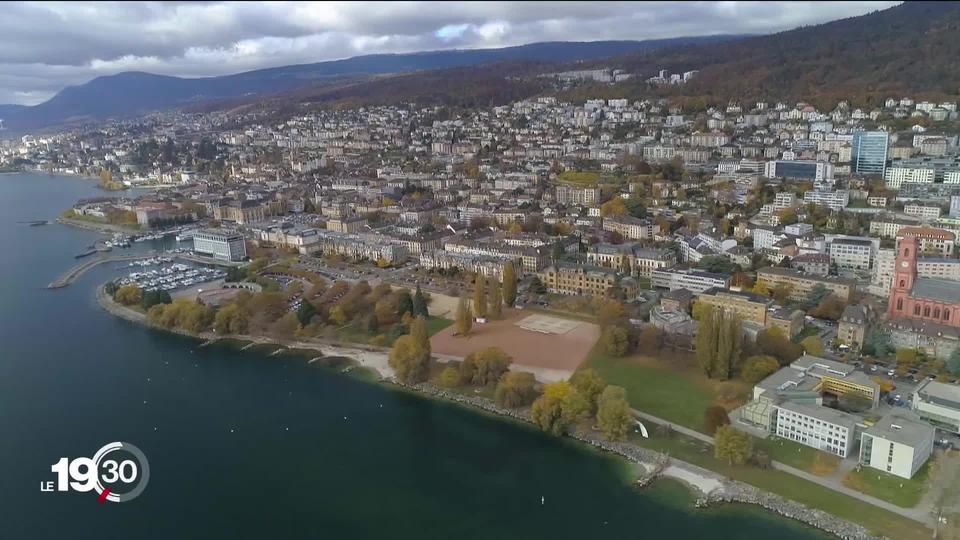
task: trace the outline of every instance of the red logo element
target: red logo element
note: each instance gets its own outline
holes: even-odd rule
[[[98,498],[98,502],[103,504],[106,500],[110,492],[109,488],[104,488],[103,492],[101,492]]]

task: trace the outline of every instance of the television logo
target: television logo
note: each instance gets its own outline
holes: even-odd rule
[[[98,495],[98,502],[128,502],[139,496],[148,485],[150,473],[149,464],[144,453],[133,444],[125,442],[112,442],[99,449],[91,459],[83,457],[72,459],[63,457],[51,466],[51,471],[56,474],[56,480],[45,481],[41,482],[41,492],[66,492],[71,491],[84,492],[95,491]]]

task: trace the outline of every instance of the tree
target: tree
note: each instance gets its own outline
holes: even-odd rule
[[[495,383],[507,372],[512,361],[511,357],[498,347],[489,347],[482,350],[473,352],[466,357],[461,365],[461,374],[465,382],[480,386],[484,386]]]
[[[422,316],[425,318],[429,318],[427,303],[419,284],[416,287],[412,300],[412,312],[413,316]]]
[[[517,280],[513,262],[511,261],[505,264],[503,270],[503,286],[502,294],[505,304],[509,307],[514,307],[516,300],[516,282]]]
[[[487,314],[487,300],[485,288],[485,278],[482,273],[475,276],[472,301],[473,311],[478,318],[485,318]]]
[[[140,304],[142,300],[142,291],[136,284],[129,284],[121,287],[115,293],[114,298],[116,301],[124,305],[128,305]]]
[[[556,435],[561,435],[566,429],[562,417],[562,403],[561,399],[549,396],[546,392],[539,397],[532,403],[531,410],[531,419],[535,425],[544,431]]]
[[[885,332],[881,327],[875,327],[866,334],[864,340],[863,353],[879,357],[884,357],[894,352],[894,347],[892,346],[889,333]]]
[[[402,318],[404,314],[413,312],[413,300],[408,289],[401,289],[396,293],[397,297],[397,317]]]
[[[429,339],[429,334],[427,329],[426,318],[422,316],[417,316],[410,325],[410,333],[417,345],[421,350],[425,351],[428,356],[432,353],[431,345]]]
[[[455,327],[457,335],[464,336],[468,335],[472,327],[473,317],[471,309],[466,299],[466,297],[461,295],[458,304],[458,306],[455,318]]]
[[[246,313],[235,303],[230,303],[220,308],[216,313],[214,320],[214,329],[219,334],[241,334],[247,331],[248,321]]]
[[[716,433],[717,429],[730,424],[730,420],[727,412],[725,408],[717,405],[713,405],[706,408],[704,411],[703,429],[705,433],[712,436]]]
[[[605,353],[617,357],[621,357],[625,355],[628,349],[628,334],[626,330],[619,326],[607,326],[601,334],[600,343]]]
[[[488,298],[489,298],[489,309],[491,318],[496,319],[500,319],[502,316],[502,306],[503,302],[500,282],[495,279],[490,279],[490,286]]]
[[[622,303],[612,298],[594,298],[597,303],[595,308],[597,319],[601,326],[606,326],[611,325],[625,318],[626,316],[626,309]]]
[[[718,344],[718,320],[719,318],[717,310],[712,307],[707,307],[701,312],[701,316],[694,340],[695,351],[697,360],[707,377],[712,378],[714,373],[715,365],[714,357]]]
[[[793,286],[789,284],[785,284],[774,287],[770,291],[772,296],[778,303],[782,304],[786,302],[792,294],[793,290]]]
[[[806,354],[814,356],[822,356],[824,353],[823,345],[818,336],[811,335],[801,340],[800,344],[805,352]]]
[[[302,299],[296,313],[297,317],[302,327],[308,325],[313,317],[316,313],[316,308],[310,302],[305,299]],[[330,318],[335,321],[335,324],[340,325],[345,324],[345,320],[341,322],[334,318],[334,311],[337,310],[339,314],[339,319],[345,319],[342,309],[338,306],[334,306],[330,311]]]
[[[576,371],[571,377],[569,381],[571,386],[579,393],[585,397],[591,405],[591,410],[595,412],[597,404],[597,400],[607,385],[595,370],[588,368]]]
[[[752,452],[752,440],[749,435],[736,429],[729,425],[725,425],[718,428],[714,435],[714,439],[715,449],[714,450],[715,458],[727,461],[729,465],[741,465],[747,462]]]
[[[717,322],[718,344],[715,359],[714,373],[717,378],[725,380],[731,378],[739,365],[742,341],[741,323],[737,313],[722,311]]]
[[[741,378],[746,382],[752,384],[756,384],[778,370],[780,366],[776,358],[768,355],[756,355],[746,359],[740,372]]]
[[[610,385],[605,388],[598,398],[596,419],[599,428],[609,440],[625,440],[633,423],[633,420],[626,397],[626,392],[624,388]]]
[[[765,282],[761,281],[757,281],[752,288],[751,291],[752,292],[759,295],[770,297],[771,293]]]
[[[817,306],[825,299],[831,295],[830,291],[821,283],[817,283],[811,290],[807,297],[807,304],[810,306]]]
[[[609,217],[622,216],[627,213],[627,208],[624,200],[619,196],[617,196],[602,204],[600,210],[601,217]]]
[[[643,327],[637,339],[637,350],[647,355],[651,355],[659,352],[662,347],[664,338],[663,331],[651,324]]]
[[[403,335],[396,339],[388,357],[388,364],[394,371],[398,380],[407,384],[414,384],[426,381],[429,375],[430,367],[430,352],[424,350],[412,335]]]
[[[842,299],[835,295],[830,295],[821,302],[809,312],[811,316],[833,320],[839,320],[842,316],[846,303]]]
[[[785,336],[780,328],[772,327],[759,332],[756,339],[757,348],[764,354],[776,357],[779,361],[781,366],[787,365],[803,355],[803,348],[798,344],[794,343],[785,337]]]
[[[495,390],[494,397],[495,402],[499,407],[514,408],[522,407],[531,404],[536,397],[535,384],[535,380],[532,374],[524,372],[511,372],[505,373],[498,383]]]
[[[456,367],[448,366],[444,368],[439,377],[438,383],[445,388],[453,388],[459,386],[461,382],[459,370]]]

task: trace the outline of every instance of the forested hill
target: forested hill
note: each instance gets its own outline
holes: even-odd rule
[[[674,73],[695,69],[701,70],[696,78],[686,85],[657,89],[660,94],[704,97],[710,101],[737,99],[763,99],[806,100],[830,106],[840,99],[849,99],[860,105],[870,105],[891,96],[943,97],[960,95],[960,2],[909,2],[885,10],[815,26],[802,27],[780,33],[707,46],[694,45],[678,47],[653,54],[642,52],[623,56],[617,62],[620,67],[650,77],[660,68]],[[618,90],[640,92],[641,81],[634,81]]]

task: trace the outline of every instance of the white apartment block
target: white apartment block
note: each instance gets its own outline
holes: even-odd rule
[[[812,203],[829,208],[833,210],[843,210],[849,203],[849,192],[845,190],[831,191],[815,190],[811,190],[804,193],[804,202],[808,204]]]
[[[904,227],[912,226],[916,226],[920,224],[920,220],[912,217],[903,218],[894,216],[891,214],[882,214],[871,221],[869,228],[869,234],[877,237],[892,239],[896,238],[900,229]]]
[[[797,199],[795,194],[791,192],[781,192],[776,194],[773,206],[775,211],[791,208],[797,205]]]
[[[903,183],[933,183],[935,178],[935,169],[931,168],[899,167],[891,167],[886,170],[884,177],[885,186],[889,189],[899,190]]]
[[[871,241],[867,240],[851,239],[834,239],[830,245],[829,252],[831,265],[835,265],[840,276],[865,272],[870,269],[873,245]]]
[[[776,434],[781,437],[845,458],[853,447],[855,429],[858,419],[852,415],[824,407],[811,407],[791,402],[786,402],[777,406],[776,425]]]
[[[913,203],[904,205],[904,213],[913,216],[918,217],[922,220],[927,221],[933,221],[939,218],[941,214],[941,208],[938,206],[931,206]]]
[[[912,404],[912,409],[922,419],[932,424],[936,427],[954,433],[960,433],[960,387],[953,385],[928,380],[916,388],[913,393]]]
[[[601,193],[599,188],[589,187],[575,187],[561,184],[556,187],[556,200],[558,204],[569,205],[591,206],[596,204],[600,201]]]

